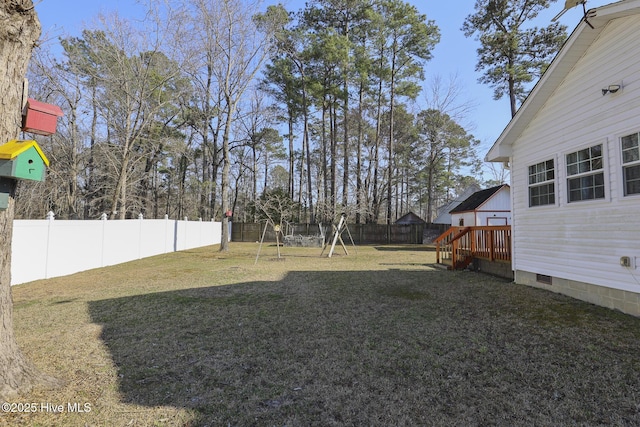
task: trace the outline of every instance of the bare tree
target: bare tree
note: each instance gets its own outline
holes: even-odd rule
[[[287,13],[283,8],[270,6],[265,14],[258,14],[258,3],[243,4],[241,0],[223,0],[218,3],[216,19],[218,33],[216,38],[221,54],[214,71],[222,92],[221,112],[224,119],[222,138],[223,166],[222,171],[222,210],[227,213],[230,209],[230,148],[231,132],[234,122],[237,118],[237,107],[243,95],[260,70],[275,41],[272,36],[279,27],[286,21]],[[229,244],[228,216],[224,215],[222,222],[221,251],[227,251]]]
[[[0,88],[2,95],[3,113],[0,120],[0,141],[5,142],[18,137],[21,120],[21,111],[24,79],[33,48],[40,35],[41,27],[32,0],[4,0],[0,6],[0,20],[2,24],[0,32]],[[8,209],[0,210],[0,399],[4,400],[17,393],[26,391],[38,384],[53,386],[59,384],[57,380],[42,374],[27,360],[18,347],[13,330],[13,308],[10,285],[11,279],[11,247],[15,201],[16,181],[3,179],[2,184],[3,190],[9,193]]]
[[[452,74],[445,80],[441,75],[436,75],[431,78],[426,89],[425,98],[428,109],[429,108],[437,110],[447,114],[455,121],[465,126],[468,129],[472,131],[470,123],[466,123],[471,112],[476,108],[477,104],[467,99],[463,99],[464,93],[463,83],[460,80],[457,74]]]
[[[490,175],[490,179],[485,182],[486,186],[495,186],[510,182],[509,181],[510,175],[510,171],[508,168],[508,163],[501,163],[487,162],[487,168]]]
[[[159,26],[164,24],[158,20],[150,22],[152,28],[142,28],[120,18],[115,14],[108,17],[101,17],[101,30],[84,32],[84,41],[88,52],[95,60],[96,66],[93,72],[100,91],[98,98],[99,108],[106,124],[108,150],[103,151],[112,170],[113,188],[109,196],[111,212],[109,217],[124,219],[127,213],[128,191],[131,186],[131,175],[137,163],[143,161],[151,151],[148,139],[149,127],[155,122],[160,120],[159,116],[168,105],[174,102],[177,94],[170,92],[176,88],[175,81],[180,76],[181,70],[177,63],[166,57],[162,50],[166,43],[163,38],[171,34]]]
[[[69,62],[61,63],[53,59],[42,47],[34,51],[30,66],[29,85],[31,92],[39,91],[39,99],[61,106],[67,113],[60,119],[56,134],[42,142],[42,148],[47,150],[48,157],[52,163],[49,173],[49,179],[44,183],[38,185],[42,188],[41,200],[50,199],[50,206],[43,207],[37,216],[44,217],[44,212],[53,209],[60,217],[77,218],[82,214],[80,206],[81,190],[79,185],[81,172],[84,168],[83,149],[82,110],[85,94],[85,88],[81,73],[75,68],[75,64]],[[17,209],[16,215],[20,214],[21,209]]]
[[[216,213],[218,170],[220,162],[219,157],[219,139],[222,128],[221,116],[219,106],[222,94],[213,71],[220,60],[220,48],[218,42],[217,3],[204,0],[178,0],[175,7],[185,12],[184,20],[191,31],[181,38],[181,43],[177,48],[185,58],[184,71],[192,81],[193,87],[192,103],[190,107],[191,125],[195,132],[194,144],[199,145],[199,158],[201,162],[199,189],[199,216],[205,218],[214,217]]]

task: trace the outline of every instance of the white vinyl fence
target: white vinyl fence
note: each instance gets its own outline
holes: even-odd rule
[[[219,244],[221,240],[221,223],[217,222],[170,220],[171,219],[141,219],[109,221],[105,220],[14,220],[12,247],[11,285],[15,285],[35,280],[67,275],[86,270],[112,265],[155,255],[215,244]]]

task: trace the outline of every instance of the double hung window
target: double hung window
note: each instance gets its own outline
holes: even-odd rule
[[[625,136],[621,138],[622,164],[622,168],[624,187],[624,195],[626,196],[636,194],[640,194],[640,157],[639,136],[638,132],[633,134]]]
[[[568,199],[569,203],[586,200],[601,199],[605,197],[603,161],[603,146],[600,144],[581,150],[566,155]]]
[[[555,204],[555,177],[554,160],[548,160],[546,161],[529,166],[529,174],[528,178],[529,188],[529,206],[531,207],[545,205]]]

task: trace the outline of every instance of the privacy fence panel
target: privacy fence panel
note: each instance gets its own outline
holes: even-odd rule
[[[66,275],[95,268],[117,264],[160,254],[221,243],[221,222],[181,221],[166,219],[135,219],[114,221],[98,220],[91,221],[59,220],[14,220],[12,247],[12,285],[42,279]]]

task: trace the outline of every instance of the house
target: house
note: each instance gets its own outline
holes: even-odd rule
[[[512,264],[515,282],[549,290],[635,315],[640,316],[640,45],[640,0],[626,0],[589,10],[520,108],[489,151],[485,159],[492,162],[508,162],[511,171],[512,217]]]
[[[506,184],[475,192],[450,211],[452,226],[488,226],[511,225],[510,192],[510,187]]]
[[[450,212],[452,210],[465,200],[475,192],[480,190],[480,187],[474,184],[467,188],[460,194],[444,205],[439,207],[437,210],[437,217],[433,220],[433,224],[437,224],[443,226],[442,232],[451,226],[452,222]]]

